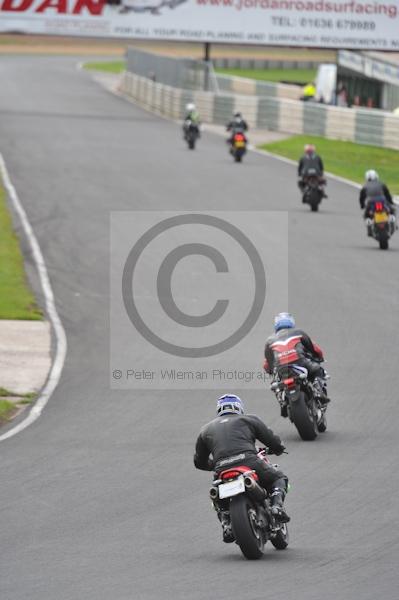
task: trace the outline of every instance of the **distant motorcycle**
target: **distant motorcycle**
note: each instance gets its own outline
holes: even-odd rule
[[[216,473],[210,492],[210,497],[223,527],[223,538],[226,543],[236,542],[247,559],[259,559],[263,554],[265,544],[269,540],[276,549],[283,550],[288,546],[289,539],[287,524],[277,521],[271,511],[271,502],[267,491],[259,484],[257,473],[246,466],[244,456],[241,464],[230,467]],[[258,451],[258,457],[271,464],[266,454],[267,449],[263,448]]]
[[[186,119],[183,125],[184,137],[188,145],[188,149],[194,149],[198,138],[200,134],[199,125],[189,119]]]
[[[382,200],[373,202],[373,205],[370,210],[370,217],[366,219],[366,223],[368,231],[375,240],[379,242],[380,249],[386,250],[389,246],[389,239],[393,234],[397,227],[396,223],[396,219],[394,215],[390,214],[385,202]]]
[[[319,205],[325,195],[324,186],[320,179],[319,175],[316,169],[312,168],[309,168],[304,176],[303,176],[301,184],[302,192],[302,202],[310,205],[312,211],[314,212],[318,211]]]
[[[313,440],[317,437],[319,432],[325,432],[327,428],[326,411],[326,405],[321,403],[317,380],[312,383],[308,377],[308,370],[304,367],[295,364],[291,364],[283,367],[277,367],[274,372],[273,377],[273,381],[270,387],[275,394],[280,405],[282,417],[287,417],[293,422],[301,438],[308,441]]]
[[[247,148],[247,139],[243,132],[235,132],[232,136],[230,146],[230,152],[236,162],[241,162],[243,157],[246,152]]]

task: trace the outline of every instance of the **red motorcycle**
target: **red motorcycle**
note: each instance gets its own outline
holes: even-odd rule
[[[289,538],[287,524],[277,521],[271,511],[271,501],[267,492],[259,483],[259,478],[255,471],[245,465],[245,455],[242,455],[243,463],[229,467],[216,473],[216,477],[210,490],[210,496],[223,528],[223,540],[227,543],[236,542],[247,559],[259,559],[263,555],[265,543],[269,540],[276,549],[283,550],[288,546]],[[267,449],[263,448],[258,451],[258,457],[270,464],[267,454]],[[236,462],[239,457],[231,457],[230,462]]]

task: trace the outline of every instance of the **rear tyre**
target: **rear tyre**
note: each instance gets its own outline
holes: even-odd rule
[[[316,416],[306,403],[304,393],[300,391],[299,396],[296,400],[290,402],[290,409],[292,420],[301,438],[306,441],[312,441],[318,436],[318,430]]]
[[[242,161],[242,157],[241,154],[236,154],[235,156],[235,160],[236,162],[240,162]]]
[[[188,142],[188,145],[189,149],[194,149],[195,147],[195,141],[194,139],[190,139]]]
[[[317,212],[319,207],[318,204],[312,204],[311,207],[311,211],[313,212]]]
[[[289,541],[289,537],[288,528],[286,523],[284,523],[281,528],[274,537],[271,537],[270,540],[273,546],[278,550],[283,550],[287,548]]]
[[[253,518],[254,510],[253,505],[245,495],[240,495],[232,498],[230,509],[230,515],[233,532],[236,540],[243,554],[247,559],[252,560],[262,558],[264,545],[262,533],[256,525]]]

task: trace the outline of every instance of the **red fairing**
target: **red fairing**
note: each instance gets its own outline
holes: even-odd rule
[[[319,345],[313,342],[313,344],[315,352],[320,359],[323,360],[324,360],[324,357],[323,352]]]
[[[274,342],[271,346],[272,350],[276,353],[277,357],[277,361],[279,365],[283,365],[292,363],[298,360],[299,356],[296,350],[296,346],[301,340],[301,336],[294,336],[286,340]]]

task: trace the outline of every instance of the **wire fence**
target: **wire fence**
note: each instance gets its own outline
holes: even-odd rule
[[[168,57],[151,53],[129,47],[126,55],[127,71],[151,80],[154,82],[185,90],[208,91],[218,93],[218,82],[211,63],[206,61],[190,59]]]

